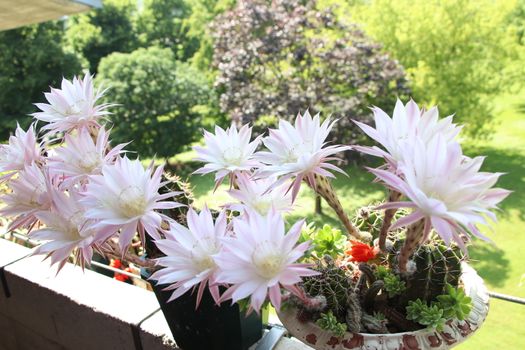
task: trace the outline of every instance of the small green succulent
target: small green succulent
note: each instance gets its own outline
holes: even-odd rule
[[[407,319],[414,321],[422,325],[433,328],[437,329],[439,331],[443,330],[446,320],[444,317],[444,311],[438,304],[434,304],[430,306],[425,303],[419,299],[414,301],[410,301],[406,308],[407,314]]]
[[[339,229],[333,228],[326,223],[321,229],[317,230],[311,226],[309,226],[302,231],[301,241],[312,240],[313,252],[317,257],[322,257],[326,255],[336,258],[344,253],[347,242],[347,237]]]
[[[390,270],[385,266],[379,265],[378,265],[376,270],[374,273],[375,277],[379,280],[383,280],[387,275],[391,274]]]
[[[398,276],[393,274],[390,274],[385,276],[383,280],[385,284],[384,285],[385,290],[388,292],[389,297],[392,297],[400,294],[406,290],[406,286],[405,282],[401,280]]]
[[[320,318],[315,323],[324,330],[329,331],[333,333],[337,336],[340,337],[344,336],[347,330],[347,325],[344,323],[340,323],[331,311],[326,312],[328,313],[321,313]]]
[[[455,288],[451,285],[447,283],[446,288],[447,294],[441,295],[437,297],[439,306],[444,310],[444,317],[448,319],[455,318],[460,320],[464,320],[469,314],[471,310],[472,306],[472,299],[466,295],[463,289],[459,288]]]
[[[384,281],[384,289],[388,292],[389,298],[400,294],[406,290],[406,286],[405,282],[400,279],[400,277],[391,272],[386,266],[379,265],[374,273],[376,278]]]

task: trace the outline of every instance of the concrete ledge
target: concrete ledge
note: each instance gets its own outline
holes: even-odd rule
[[[19,349],[125,349],[175,349],[167,325],[162,313],[158,313],[159,305],[153,293],[143,289],[114,280],[89,270],[84,271],[68,263],[56,277],[56,270],[49,267],[48,263],[42,261],[42,256],[26,257],[31,250],[7,241],[0,239],[0,254],[5,280],[11,296],[0,294],[0,334],[10,334],[7,339],[2,338],[0,349],[10,350]],[[147,322],[152,317],[153,321]]]
[[[84,271],[68,263],[57,276],[56,270],[43,261],[41,256],[29,256],[31,250],[0,238],[0,266],[9,295],[0,290],[0,350],[172,350],[177,348],[154,293],[138,287],[120,282],[89,270]],[[281,338],[275,350],[305,350],[311,349],[295,339]]]

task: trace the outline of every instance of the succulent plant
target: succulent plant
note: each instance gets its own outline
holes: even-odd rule
[[[384,284],[384,288],[387,292],[389,296],[389,297],[393,297],[402,293],[406,290],[406,286],[405,282],[401,280],[399,276],[392,274],[388,274],[383,278]]]
[[[336,336],[341,337],[346,333],[347,327],[345,323],[340,323],[331,310],[326,313],[322,313],[320,318],[316,322],[317,325],[323,329],[331,332],[335,334]]]
[[[437,304],[428,305],[420,299],[414,301],[410,301],[406,308],[407,314],[407,319],[410,320],[415,321],[422,325],[429,327],[434,328],[440,331],[443,330],[444,325],[446,321],[444,314],[444,310]]]
[[[353,220],[354,225],[361,231],[368,232],[372,235],[374,239],[379,237],[383,224],[384,217],[383,210],[378,210],[374,208],[378,206],[377,205],[373,205],[361,208],[358,210]],[[399,209],[392,214],[392,218],[389,218],[390,221],[395,220],[407,215],[407,210],[403,209]],[[390,235],[394,235],[391,232]]]
[[[346,249],[347,237],[339,229],[330,227],[330,225],[326,224],[320,229],[316,230],[309,226],[302,231],[302,241],[312,240],[313,249],[312,252],[318,257],[322,257],[326,255],[336,258],[344,253],[345,247]]]
[[[471,310],[472,306],[472,299],[466,295],[463,289],[459,288],[455,288],[449,284],[446,285],[447,294],[441,295],[437,297],[439,306],[444,310],[444,317],[448,319],[451,318],[456,318],[460,320],[464,320],[469,314]]]
[[[392,272],[385,266],[379,265],[374,273],[377,280],[382,280],[384,283],[384,288],[388,293],[389,297],[393,297],[400,294],[406,290],[406,283],[397,275]]]
[[[359,209],[353,221],[355,226],[361,231],[367,232],[371,233],[374,238],[377,238],[380,229],[382,225],[383,219],[383,215],[381,210],[375,210],[374,207],[376,206],[367,206]]]

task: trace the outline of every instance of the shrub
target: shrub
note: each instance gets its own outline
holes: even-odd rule
[[[324,116],[332,115],[341,119],[333,132],[337,143],[349,143],[358,137],[352,119],[368,122],[371,118],[370,105],[391,106],[397,95],[407,94],[406,83],[402,67],[381,51],[381,46],[373,42],[356,26],[338,21],[331,10],[316,10],[316,1],[282,0],[271,1],[258,0],[249,2],[240,2],[236,8],[219,16],[213,25],[214,42],[214,62],[219,71],[216,81],[222,110],[228,113],[238,123],[252,122],[258,125],[271,124],[277,117],[291,119],[299,112],[309,108],[311,112],[322,112]]]
[[[98,80],[111,89],[107,92],[107,101],[116,101],[122,105],[115,108],[115,114],[111,117],[114,122],[113,139],[117,142],[125,142],[132,138],[133,142],[128,148],[140,151],[141,155],[168,157],[178,152],[195,140],[200,133],[198,129],[207,110],[206,104],[213,98],[206,79],[199,71],[184,63],[176,62],[172,50],[155,47],[142,48],[128,54],[114,53],[102,59],[99,68]]]

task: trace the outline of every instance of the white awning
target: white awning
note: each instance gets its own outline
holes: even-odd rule
[[[64,16],[75,14],[87,11],[94,7],[102,7],[102,0],[0,0],[0,31],[14,28],[26,25],[58,19]]]

